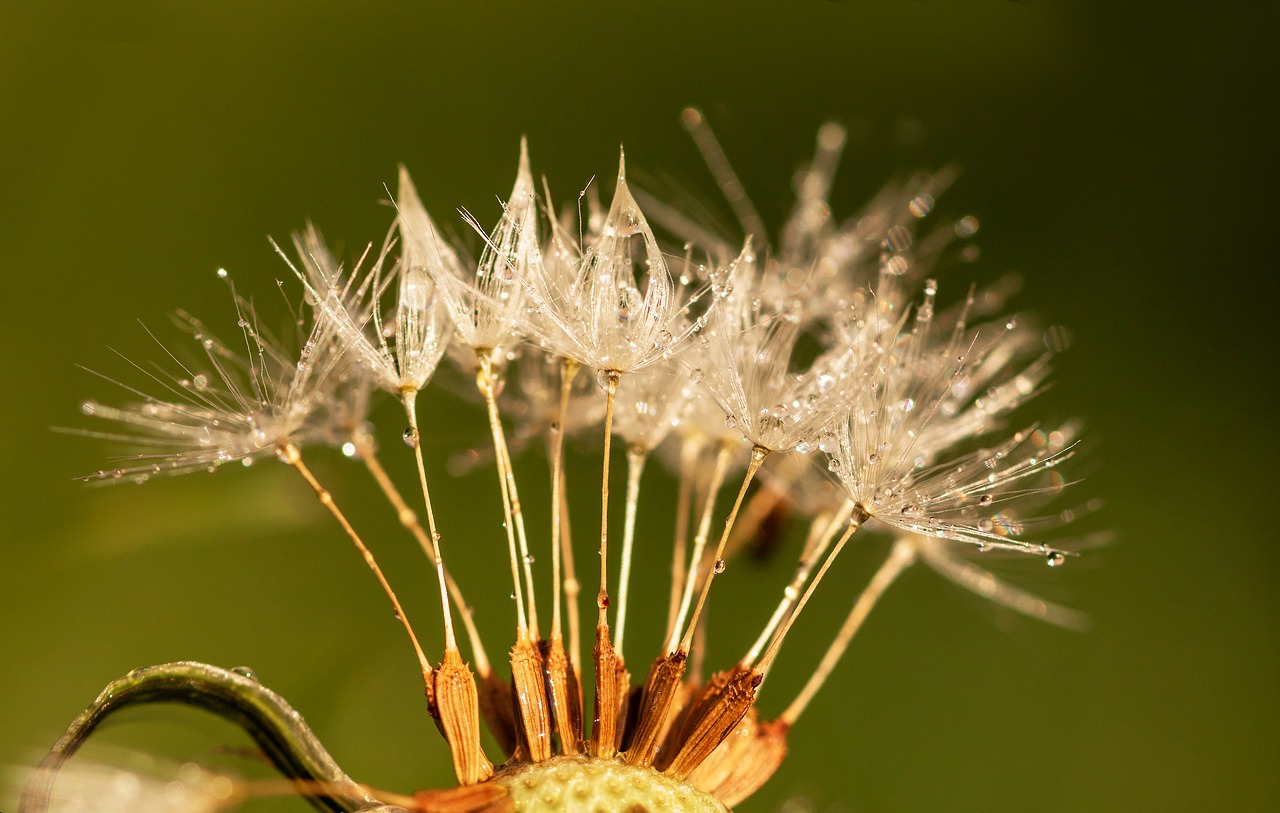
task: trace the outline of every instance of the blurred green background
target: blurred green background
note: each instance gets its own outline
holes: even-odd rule
[[[89,488],[71,479],[104,466],[105,444],[50,432],[50,426],[82,426],[79,401],[117,393],[75,366],[123,372],[108,346],[138,360],[157,356],[138,319],[171,338],[166,314],[186,306],[229,333],[234,322],[217,267],[265,299],[285,272],[266,244],[313,218],[348,258],[389,224],[384,188],[404,161],[440,222],[462,205],[491,223],[513,177],[518,136],[528,134],[535,167],[566,200],[592,177],[611,178],[621,141],[635,170],[665,171],[712,202],[716,190],[677,120],[683,105],[702,105],[767,222],[780,223],[790,201],[790,177],[825,119],[847,123],[852,134],[833,201],[846,214],[892,176],[956,161],[965,173],[938,209],[982,218],[976,274],[1021,270],[1027,287],[1015,302],[1076,336],[1032,416],[1084,418],[1090,429],[1080,497],[1101,496],[1108,506],[1084,530],[1113,529],[1117,544],[1058,569],[1011,565],[1018,582],[1090,614],[1094,629],[1078,635],[1007,616],[925,572],[911,572],[876,611],[845,665],[792,735],[793,754],[765,790],[741,809],[847,811],[1280,809],[1276,522],[1266,517],[1276,489],[1273,197],[1276,189],[1274,20],[1230,6],[1191,12],[1055,2],[799,2],[780,3],[80,3],[0,3],[0,227],[3,273],[0,368],[0,765],[30,761],[108,681],[137,666],[180,659],[249,666],[300,710],[353,776],[397,791],[450,783],[448,756],[423,709],[413,662],[375,584],[299,482],[274,465],[116,488]],[[360,473],[324,457],[316,465],[372,537],[419,627],[432,628],[431,576]],[[496,491],[488,472],[436,485],[463,584],[500,585]],[[229,727],[193,712],[157,709],[122,717],[101,739],[181,757],[243,742]],[[774,712],[800,681],[874,557],[846,561],[846,588],[830,590],[761,702]],[[481,443],[483,426],[477,409],[444,393],[428,400],[434,452]],[[744,606],[787,570],[732,569],[717,601]],[[475,597],[493,648],[510,634],[506,587]],[[394,409],[380,413],[388,454],[402,478],[410,475]],[[666,544],[668,509],[652,507],[640,531]],[[628,648],[652,654],[656,625],[639,620]],[[720,611],[724,659],[745,635]],[[524,459],[529,496],[546,487],[540,461]],[[659,474],[643,495],[663,507],[673,490]],[[577,483],[589,482],[595,459],[582,458]],[[578,519],[589,528],[590,488]],[[666,558],[649,559],[655,580]]]

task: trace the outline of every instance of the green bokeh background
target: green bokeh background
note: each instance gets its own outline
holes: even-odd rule
[[[965,173],[939,209],[982,218],[980,274],[1019,269],[1028,284],[1016,302],[1076,336],[1034,416],[1082,416],[1091,428],[1080,493],[1107,501],[1089,529],[1111,528],[1117,543],[1059,570],[1011,565],[1021,583],[1091,614],[1095,628],[1079,635],[1008,617],[925,572],[911,572],[876,611],[844,667],[794,732],[788,763],[744,810],[766,811],[801,798],[820,811],[1280,809],[1280,717],[1275,500],[1274,212],[1276,69],[1265,56],[1277,21],[1237,8],[1093,7],[1064,2],[798,2],[782,3],[240,3],[1,3],[0,50],[0,309],[0,764],[29,762],[109,680],[136,666],[180,659],[248,665],[298,707],[352,775],[397,791],[450,783],[447,753],[423,710],[413,663],[379,591],[299,482],[274,465],[120,488],[87,488],[71,478],[103,466],[103,444],[49,432],[49,426],[83,426],[77,403],[114,392],[75,366],[122,372],[108,345],[135,359],[156,355],[137,320],[166,331],[168,311],[187,306],[227,329],[233,325],[219,267],[265,298],[285,272],[266,244],[313,218],[349,257],[390,222],[383,188],[405,161],[438,220],[463,205],[490,223],[510,185],[520,133],[564,200],[594,176],[610,177],[621,141],[636,171],[664,169],[711,201],[715,191],[676,117],[687,103],[704,107],[768,223],[785,215],[791,171],[809,154],[816,126],[832,117],[852,128],[834,207],[845,214],[896,173],[958,161]],[[507,640],[511,612],[500,566],[496,490],[487,472],[436,486],[459,577],[471,590],[492,644]],[[370,528],[418,626],[431,627],[431,578],[360,473],[325,457],[316,462],[361,526]],[[101,739],[182,757],[241,740],[226,726],[192,712],[152,709],[120,720]],[[762,702],[775,711],[800,680],[875,558],[854,555],[794,644]],[[444,393],[428,400],[434,452],[482,442],[477,409]],[[718,601],[764,614],[758,598],[786,569],[731,568]],[[642,538],[666,541],[672,486],[659,475],[646,488]],[[397,473],[409,476],[394,409],[380,420]],[[721,609],[716,639],[730,658],[747,634]],[[636,652],[654,653],[655,626],[640,619],[629,639]],[[528,459],[526,494],[545,488],[542,464]],[[595,459],[582,458],[576,482],[587,484]],[[645,575],[658,580],[664,559],[653,555]],[[590,528],[590,488],[578,516]]]

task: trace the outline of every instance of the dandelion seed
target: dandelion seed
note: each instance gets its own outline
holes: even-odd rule
[[[158,369],[132,365],[144,382],[125,387],[137,401],[122,408],[86,400],[80,412],[119,429],[83,433],[133,445],[133,454],[87,478],[105,483],[209,469],[272,455],[298,472],[379,582],[414,649],[431,713],[445,739],[459,787],[403,796],[358,785],[345,776],[290,706],[247,673],[185,662],[140,670],[112,684],[60,742],[29,789],[22,811],[42,809],[48,782],[97,722],[123,705],[169,699],[208,704],[273,744],[268,754],[293,791],[349,810],[394,805],[413,813],[519,811],[570,804],[598,809],[724,810],[752,795],[783,763],[789,735],[879,600],[916,563],[1004,608],[1066,626],[1081,626],[1078,614],[1033,596],[975,563],[1005,552],[1033,555],[1055,571],[1087,543],[1048,533],[1098,506],[1052,507],[1068,483],[1059,468],[1076,454],[1077,425],[1008,429],[1011,416],[1045,387],[1052,355],[1065,348],[1061,328],[1042,334],[1024,317],[998,314],[1009,291],[999,282],[948,305],[934,274],[949,245],[978,231],[972,215],[930,228],[951,173],[923,174],[884,192],[853,219],[837,220],[828,200],[846,133],[834,124],[819,130],[814,158],[796,177],[797,201],[774,246],[701,113],[688,109],[683,118],[745,229],[740,237],[715,236],[663,204],[632,193],[622,162],[607,211],[591,185],[562,216],[553,211],[549,183],[537,194],[523,142],[515,184],[492,230],[463,213],[485,242],[475,263],[442,238],[406,171],[401,170],[395,225],[348,272],[310,224],[294,237],[296,263],[277,248],[303,286],[297,354],[267,334],[245,300],[234,299],[244,350],[237,353],[191,316],[179,321],[196,342],[198,364],[171,353]],[[502,525],[515,627],[506,667],[490,662],[463,591],[447,569],[428,484],[426,447],[449,435],[419,424],[418,405],[446,353],[473,374],[488,417],[492,449],[464,451],[462,464],[494,463],[504,509],[490,524],[446,504],[440,521],[479,537],[481,528]],[[432,663],[368,545],[302,456],[309,446],[331,446],[366,469],[437,573],[445,653]],[[778,712],[757,701],[791,632],[854,535],[890,537],[884,557],[799,693]],[[809,531],[752,646],[735,660],[704,624],[716,580],[742,578],[729,561],[743,549],[772,550],[781,515],[807,519]],[[602,452],[599,553],[594,646],[584,654],[565,442],[599,438]],[[221,810],[280,788],[190,772],[175,784],[119,779],[127,800],[108,809]],[[678,472],[669,582],[655,592],[633,581],[633,564],[665,550],[642,533],[649,515],[664,512],[640,487],[652,459]],[[416,464],[426,527],[379,461],[371,408],[380,392],[399,401],[408,424],[401,436]],[[528,532],[516,479],[517,457],[537,439],[545,442],[550,465],[550,535]],[[665,634],[642,679],[633,684],[623,646],[630,619],[665,609]],[[610,454],[615,434],[627,458],[621,552],[610,548]],[[665,253],[640,200],[684,245]],[[748,623],[759,608],[756,601],[727,610]],[[474,668],[465,661],[452,622],[458,616]],[[537,595],[553,598],[550,622],[539,616]],[[583,680],[594,685],[595,708],[583,709]],[[481,739],[482,720],[501,752],[489,753]],[[478,537],[449,550],[480,550]]]

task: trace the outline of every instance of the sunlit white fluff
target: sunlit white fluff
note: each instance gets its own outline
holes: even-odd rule
[[[442,303],[454,326],[456,347],[472,358],[463,362],[473,366],[475,354],[488,353],[500,360],[519,337],[516,327],[526,306],[526,294],[519,280],[528,275],[528,267],[537,248],[537,204],[526,144],[522,139],[517,178],[500,220],[486,239],[480,258],[473,266],[460,260],[455,251],[443,240],[421,201],[406,171],[402,167],[397,205],[400,211],[399,226],[404,244],[413,246],[424,258],[423,265],[431,275]],[[479,223],[467,215],[468,222],[479,231]]]

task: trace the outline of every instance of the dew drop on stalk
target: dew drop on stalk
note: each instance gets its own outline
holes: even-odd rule
[[[405,444],[411,448],[417,448],[419,441],[419,436],[417,430],[412,427],[407,427],[404,431],[402,436]]]
[[[715,573],[720,574],[724,572],[727,566],[725,559],[717,559],[715,563],[714,568]]]
[[[930,212],[933,207],[935,202],[933,196],[927,193],[921,193],[914,198],[908,205],[909,212],[915,217],[920,218],[925,216]]]

